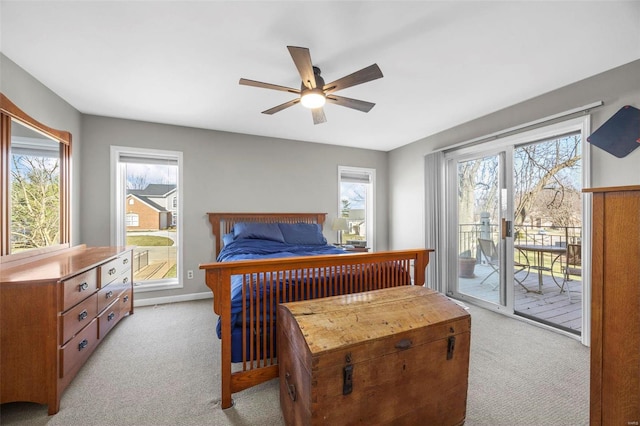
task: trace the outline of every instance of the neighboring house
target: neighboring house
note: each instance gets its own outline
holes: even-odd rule
[[[143,189],[132,189],[127,191],[126,206],[126,223],[127,231],[144,230],[160,230],[175,226],[177,217],[177,204],[176,185],[164,184],[149,184]]]
[[[366,227],[365,224],[365,209],[349,209],[348,212],[347,220],[349,227],[349,233],[354,234],[361,236],[364,236]]]

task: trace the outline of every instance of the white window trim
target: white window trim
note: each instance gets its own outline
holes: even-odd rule
[[[178,179],[177,188],[178,194],[183,194],[183,152],[174,151],[128,147],[111,145],[110,150],[111,185],[110,190],[110,241],[112,246],[125,246],[124,235],[118,230],[124,230],[126,218],[124,214],[125,209],[124,184],[125,177],[118,166],[120,155],[127,155],[161,159],[166,158],[176,159],[178,166]],[[177,260],[177,277],[164,280],[159,280],[153,284],[147,284],[138,287],[134,286],[134,293],[183,288],[182,274],[183,270],[183,231],[182,214],[178,214],[176,239],[178,243]],[[183,208],[183,196],[179,196],[177,211],[181,212]]]
[[[366,168],[351,166],[338,166],[338,206],[337,215],[340,216],[342,208],[340,196],[341,192],[341,177],[344,172],[367,173],[371,178],[371,184],[368,194],[367,192],[366,209],[366,225],[367,245],[371,252],[375,251],[375,233],[374,229],[375,219],[375,206],[376,178],[376,170],[371,168]]]

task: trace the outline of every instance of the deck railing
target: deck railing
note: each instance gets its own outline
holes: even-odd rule
[[[582,239],[582,231],[581,227],[551,227],[543,228],[526,225],[518,225],[514,227],[514,245],[524,244],[547,245],[561,247],[565,247],[569,244],[580,244]],[[476,223],[472,224],[459,224],[459,252],[462,257],[473,257],[480,261],[480,253],[477,240],[481,238],[491,239],[498,244],[500,237],[500,227],[496,224],[485,224]]]
[[[134,254],[134,263],[133,267],[134,273],[138,271],[149,264],[149,251],[147,250],[143,250],[145,251],[138,252]]]

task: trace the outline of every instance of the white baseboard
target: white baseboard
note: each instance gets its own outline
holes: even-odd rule
[[[181,295],[161,297],[140,299],[140,300],[134,298],[134,307],[147,306],[162,304],[181,302],[199,300],[211,298],[213,297],[213,292],[204,292],[202,293],[196,293]]]

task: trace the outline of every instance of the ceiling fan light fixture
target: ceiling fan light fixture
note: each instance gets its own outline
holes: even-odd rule
[[[301,97],[300,101],[303,106],[310,109],[321,108],[326,102],[326,98],[322,90],[317,88],[304,91]]]

